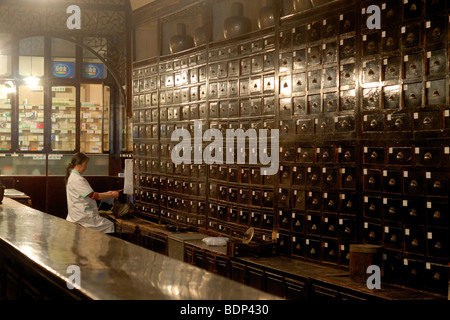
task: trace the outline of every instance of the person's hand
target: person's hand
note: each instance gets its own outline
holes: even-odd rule
[[[109,191],[109,193],[110,197],[115,199],[119,197],[119,192],[117,191]]]

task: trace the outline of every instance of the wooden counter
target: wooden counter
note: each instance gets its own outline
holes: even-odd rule
[[[101,299],[114,300],[118,299],[133,300],[143,299],[158,300],[184,299],[207,300],[275,299],[279,298],[188,264],[141,247],[130,242],[94,231],[23,205],[11,199],[5,198],[0,210],[0,299],[20,299],[24,298],[47,299]],[[67,289],[67,282],[71,280],[70,266],[78,266],[80,271],[80,286],[73,290]]]

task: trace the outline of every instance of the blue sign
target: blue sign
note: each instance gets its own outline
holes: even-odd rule
[[[75,62],[71,61],[58,60],[54,60],[53,62],[53,66],[52,71],[54,77],[65,78],[74,78],[75,76]]]
[[[83,65],[83,77],[93,79],[103,79],[105,78],[104,65],[103,63],[95,62],[85,62]]]

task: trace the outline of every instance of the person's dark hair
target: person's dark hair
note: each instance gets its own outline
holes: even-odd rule
[[[88,160],[89,160],[89,157],[84,154],[85,153],[77,152],[72,158],[71,162],[67,164],[65,179],[65,183],[67,186],[68,179],[70,175],[72,169],[74,169],[76,165],[82,164],[83,163]]]

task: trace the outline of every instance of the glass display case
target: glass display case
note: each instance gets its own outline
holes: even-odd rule
[[[52,88],[52,97],[51,120],[51,151],[74,151],[76,148],[76,95],[76,88],[72,86],[56,86]]]
[[[42,151],[44,148],[44,94],[43,87],[39,86],[20,85],[18,92],[19,96],[18,113],[18,132],[19,130],[18,139],[19,151]]]
[[[15,90],[14,84],[10,81],[6,81],[2,82],[0,80],[0,151],[11,150],[11,127],[12,121],[11,112],[12,108],[11,105],[11,101],[12,95]]]
[[[100,153],[109,150],[109,116],[110,108],[109,87],[98,84],[81,84],[80,89],[81,98],[80,121],[80,133],[80,151],[87,153]],[[102,137],[104,133],[106,137]]]

